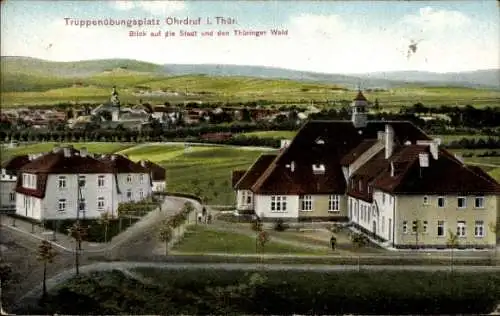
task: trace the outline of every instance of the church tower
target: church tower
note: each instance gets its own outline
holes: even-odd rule
[[[113,107],[111,112],[112,116],[112,121],[117,121],[119,120],[120,110],[120,101],[118,95],[118,93],[115,86],[113,86],[113,88],[110,100],[111,102],[112,107]]]
[[[355,128],[361,128],[366,127],[367,123],[368,102],[364,95],[362,94],[361,90],[358,90],[358,93],[351,105],[352,115],[352,121]]]

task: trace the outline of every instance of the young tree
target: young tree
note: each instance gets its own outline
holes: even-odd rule
[[[265,245],[269,242],[270,238],[269,233],[263,230],[259,232],[257,236],[258,244],[260,248],[261,252],[261,264],[263,260],[264,249],[265,251]]]
[[[447,245],[450,249],[451,247],[451,254],[450,267],[452,272],[453,272],[454,256],[454,249],[458,247],[459,243],[458,235],[455,233],[450,229],[449,232],[448,236]]]
[[[81,243],[83,239],[87,234],[87,229],[83,227],[80,223],[80,221],[77,221],[68,229],[68,233],[70,237],[72,237],[75,241],[75,265],[76,275],[79,275],[79,259],[81,247]]]
[[[164,222],[160,230],[159,235],[160,241],[165,242],[165,255],[168,255],[168,246],[171,241],[173,237],[173,233],[172,228],[168,223],[169,222]]]
[[[48,263],[52,263],[55,256],[56,256],[56,252],[53,250],[52,245],[49,241],[45,240],[42,240],[42,241],[38,248],[38,255],[37,259],[42,262],[43,262],[43,289],[42,300],[45,300],[47,296],[46,278],[47,266]]]
[[[413,222],[415,223],[414,224],[412,228],[415,235],[415,245],[418,250],[419,244],[419,238],[424,231],[424,228],[421,220],[417,220]]]
[[[352,242],[355,249],[358,253],[358,271],[362,270],[361,269],[360,262],[360,257],[361,255],[360,250],[365,247],[369,244],[368,238],[364,235],[361,233],[352,233],[350,237]]]
[[[104,242],[107,243],[107,236],[110,220],[111,222],[112,216],[108,211],[103,213],[102,213],[98,221],[101,226],[104,226]]]
[[[489,225],[490,232],[494,235],[494,249],[492,261],[492,265],[496,265],[498,259],[497,256],[498,245],[497,243],[500,232],[500,225],[497,224],[493,222],[492,221]]]

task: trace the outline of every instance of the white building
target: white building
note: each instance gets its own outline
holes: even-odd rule
[[[150,195],[152,191],[151,179],[149,170],[122,156],[114,155],[95,158],[84,149],[79,151],[69,147],[61,148],[57,147],[51,152],[43,155],[24,165],[20,170],[16,188],[16,214],[40,220],[51,219],[98,218],[104,211],[116,216],[119,203],[129,201],[139,201]]]
[[[152,182],[152,191],[155,192],[163,192],[167,191],[167,185],[166,172],[165,168],[164,168],[157,164],[148,160],[142,160],[139,162],[141,166],[146,168],[150,171]]]
[[[11,159],[2,166],[0,177],[0,209],[4,211],[15,211],[16,205],[16,193],[17,173],[20,168],[24,165],[30,162],[30,157],[27,155],[23,155],[19,156],[16,156]]]

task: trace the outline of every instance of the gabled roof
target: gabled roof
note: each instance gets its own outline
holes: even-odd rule
[[[5,169],[8,174],[16,174],[20,169],[20,168],[29,163],[30,163],[30,160],[28,155],[19,155],[13,157],[8,161],[2,165],[2,168]]]
[[[243,176],[247,171],[248,170],[233,170],[232,173],[232,187],[234,188],[235,186],[238,182]]]
[[[111,170],[115,173],[149,173],[148,169],[122,155],[112,154],[114,155],[104,155],[97,159],[107,166]]]
[[[407,141],[414,143],[418,140],[431,140],[428,136],[420,129],[410,122],[404,121],[369,121],[366,127],[357,129],[350,121],[318,120],[305,123],[288,147],[282,151],[260,178],[253,184],[252,189],[253,193],[268,194],[300,194],[301,192],[309,194],[334,193],[344,194],[346,186],[340,163],[343,157],[367,139],[377,139],[378,132],[384,131],[386,123],[391,125],[394,131],[395,146],[403,144]],[[322,164],[325,168],[324,175],[313,174],[312,164]],[[286,167],[294,162],[294,171]]]
[[[89,156],[83,157],[77,154],[78,151],[71,149],[71,155],[67,158],[62,150],[56,153],[52,152],[46,154],[31,161],[20,168],[20,172],[32,173],[39,174],[37,173],[54,174],[74,174],[79,173],[83,174],[88,173],[88,174],[103,173],[112,173],[111,169],[104,164]]]
[[[235,185],[234,188],[238,190],[250,190],[252,186],[255,182],[265,171],[276,157],[276,154],[262,154],[247,171],[240,179]]]
[[[340,163],[342,166],[346,166],[352,163],[358,158],[366,151],[370,148],[376,143],[379,141],[376,139],[366,139],[368,140],[364,140],[357,146],[348,153],[341,159]]]
[[[147,160],[143,161],[138,162],[150,171],[151,175],[153,181],[162,181],[166,180],[166,169],[159,165],[151,161]]]
[[[380,177],[375,180],[373,186],[391,193],[406,194],[461,194],[465,195],[474,194],[500,194],[500,185],[489,176],[484,176],[484,172],[478,170],[474,167],[470,167],[462,163],[445,150],[439,150],[438,160],[434,160],[430,154],[428,167],[420,167],[418,154],[428,152],[428,148],[413,145],[408,148],[405,152],[394,158],[395,168],[395,174],[391,177],[390,170],[386,170]]]

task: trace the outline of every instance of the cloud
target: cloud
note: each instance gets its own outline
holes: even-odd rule
[[[125,11],[136,10],[141,10],[155,15],[159,15],[177,12],[185,10],[185,1],[143,1],[119,0],[111,3],[113,7],[119,10]]]
[[[440,30],[459,27],[460,28],[470,26],[472,21],[468,16],[463,13],[458,11],[444,10],[435,9],[430,7],[423,7],[425,8],[420,8],[417,14],[408,15],[403,18],[402,21],[409,24],[417,27],[433,29],[434,31]]]

